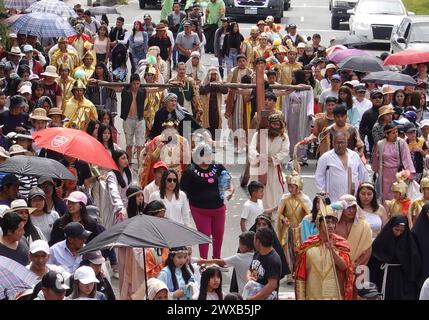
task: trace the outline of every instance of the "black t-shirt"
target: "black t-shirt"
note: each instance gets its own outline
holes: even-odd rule
[[[280,257],[273,248],[270,253],[266,255],[261,255],[260,253],[256,252],[251,263],[250,270],[256,271],[258,275],[257,282],[265,286],[268,282],[268,279],[276,279],[279,281],[281,277],[281,269],[282,269]]]
[[[154,46],[158,46],[160,49],[160,54],[161,58],[165,61],[169,59],[170,58],[168,54],[168,49],[171,45],[171,42],[168,36],[164,37],[165,38],[160,38],[155,35],[154,35],[149,38],[148,45],[149,47]]]
[[[6,135],[12,131],[16,131],[16,127],[22,127],[27,128],[29,127],[28,118],[29,117],[27,113],[23,112],[15,116],[16,115],[11,115],[9,111],[8,110],[3,112],[0,115],[0,125],[5,125],[2,129],[3,134]]]
[[[197,165],[193,164],[186,168],[181,179],[180,187],[187,195],[190,205],[198,208],[209,209],[216,209],[222,207],[224,204],[220,196],[218,184],[218,179],[222,171],[227,169],[221,164],[211,164],[207,170],[202,169]]]
[[[15,250],[11,249],[8,247],[0,243],[0,256],[4,256],[17,262],[23,265],[24,266],[28,265],[29,261],[29,247],[27,242],[25,238],[21,238],[17,247]]]

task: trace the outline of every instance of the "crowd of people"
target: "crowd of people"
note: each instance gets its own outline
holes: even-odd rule
[[[188,4],[184,13],[179,3],[164,2],[160,23],[154,23],[150,14],[144,14],[143,21],[135,20],[131,31],[124,28],[125,19],[119,16],[110,28],[106,15],[96,17],[79,5],[74,6],[78,18],[69,19],[77,34],[69,37],[47,38],[11,33],[0,49],[0,164],[20,155],[50,158],[61,162],[76,179],[69,180],[1,173],[0,201],[1,221],[0,254],[25,266],[41,280],[33,289],[6,298],[48,300],[79,299],[112,300],[116,299],[185,300],[279,300],[280,280],[286,278],[287,285],[295,285],[295,299],[429,299],[429,203],[429,157],[428,62],[398,67],[398,71],[412,76],[418,85],[401,87],[363,82],[364,73],[341,69],[329,58],[329,52],[336,47],[334,38],[327,47],[321,45],[321,36],[316,33],[309,40],[300,35],[295,24],[281,26],[270,16],[254,25],[246,38],[240,33],[239,24],[225,16],[225,3],[221,0],[210,0],[204,13],[198,3]],[[116,248],[80,254],[80,249],[113,226],[141,214],[172,220],[212,237],[212,255],[209,259],[209,244],[200,244],[198,255],[190,247],[160,248]],[[110,170],[38,146],[33,140],[33,133],[51,127],[65,127],[84,131],[104,145],[118,169]],[[224,146],[221,137],[223,116],[227,119],[235,154],[246,153],[247,162],[239,182],[250,196],[239,211],[240,216],[237,253],[229,257],[221,257],[226,218],[226,202],[232,198],[235,190],[228,167],[234,164],[214,159]],[[316,157],[315,184],[318,194],[312,199],[305,193],[300,167],[309,166],[308,157]],[[265,71],[265,105],[257,107],[257,90],[227,85],[256,83],[256,71],[262,66]],[[229,293],[223,292],[222,275],[226,268],[234,268]],[[214,53],[219,65],[207,68],[202,62],[202,54]],[[110,277],[119,278],[119,290],[115,295]],[[271,89],[269,85],[283,85],[287,89]],[[124,127],[116,127],[118,113]],[[120,133],[125,136],[125,145],[120,145]]]

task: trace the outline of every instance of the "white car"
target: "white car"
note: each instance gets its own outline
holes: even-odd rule
[[[359,1],[355,8],[349,11],[351,15],[349,20],[350,34],[365,37],[371,42],[380,43],[390,43],[390,40],[393,27],[399,25],[404,17],[412,13],[407,12],[401,0],[359,0]]]

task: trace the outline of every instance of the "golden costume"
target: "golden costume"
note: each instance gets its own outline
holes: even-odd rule
[[[302,64],[298,62],[296,62],[292,64],[288,62],[284,62],[286,63],[281,63],[280,68],[280,73],[278,76],[279,82],[283,85],[290,85],[292,84],[292,80],[293,72],[296,70],[301,70],[302,68]]]
[[[67,65],[67,66],[71,71],[75,69],[79,64],[79,59],[77,55],[74,51],[70,50],[66,50],[66,52],[64,52],[59,49],[57,49],[52,55],[51,61],[51,65],[55,66],[57,68],[57,72],[59,71],[59,67],[62,65]]]
[[[96,108],[92,102],[84,97],[80,100],[77,100],[74,95],[72,98],[66,101],[64,108],[64,113],[65,117],[69,118],[69,122],[67,122],[65,126],[70,128],[74,128],[82,130],[86,130],[88,124],[90,120],[98,120],[97,112]],[[74,84],[73,89],[86,89],[85,85],[80,80],[76,80]]]
[[[424,205],[428,200],[423,197],[422,197],[413,201],[409,209],[409,215],[412,219],[412,222],[416,221],[416,220],[422,209]],[[420,180],[420,189],[423,194],[424,188],[429,188],[429,177],[426,176]],[[410,224],[411,228],[412,224]]]
[[[61,88],[62,92],[62,105],[64,106],[67,100],[71,99],[73,96],[72,91],[75,80],[71,77],[69,76],[65,81],[63,78],[59,77],[56,81]]]
[[[386,200],[388,216],[389,219],[394,216],[401,215],[408,217],[409,215],[409,211],[411,204],[411,200],[405,196],[407,196],[407,192],[408,186],[403,180],[400,173],[397,173],[396,177],[397,181],[393,183],[392,188],[391,187],[392,192],[400,192],[400,200],[394,199],[390,200]]]
[[[177,103],[185,108],[188,112],[196,117],[198,110],[202,110],[202,106],[200,97],[199,92],[195,80],[190,77],[186,75],[182,77],[177,76],[171,79],[170,79],[169,83],[181,83],[183,86],[176,86],[169,88],[169,92],[176,94],[178,98]]]

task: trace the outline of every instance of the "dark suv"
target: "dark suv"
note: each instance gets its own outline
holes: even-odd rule
[[[329,7],[330,12],[331,10],[331,28],[334,30],[338,30],[340,26],[340,22],[345,21],[349,21],[350,14],[347,13],[347,10],[352,9],[357,5],[358,0],[330,0]]]
[[[146,6],[150,6],[160,8],[162,7],[162,0],[139,0],[139,7],[140,9],[144,9]],[[180,4],[183,9],[186,3],[186,0],[179,0]]]
[[[283,11],[287,11],[290,7],[290,0],[224,0],[225,4],[226,12],[225,16],[235,19],[241,18],[246,19],[252,18],[257,20],[261,19],[265,20],[266,16],[273,16],[276,23],[281,22],[281,18],[283,17]]]

